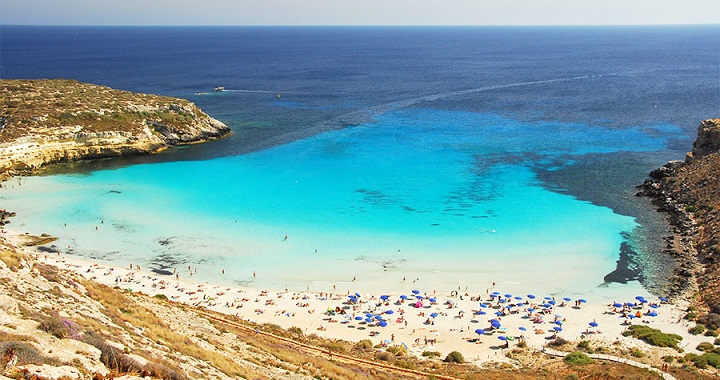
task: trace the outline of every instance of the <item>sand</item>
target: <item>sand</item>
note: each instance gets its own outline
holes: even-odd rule
[[[621,336],[630,324],[642,324],[684,337],[680,345],[687,352],[696,352],[695,347],[702,341],[712,342],[714,338],[689,334],[688,329],[694,325],[682,318],[687,305],[681,301],[668,303],[646,293],[642,302],[626,294],[631,287],[607,287],[586,297],[579,295],[571,297],[534,294],[532,289],[506,297],[505,289],[499,284],[486,284],[486,292],[469,293],[462,289],[442,293],[422,288],[415,289],[410,281],[399,289],[389,289],[384,293],[364,293],[362,281],[349,283],[354,289],[325,292],[293,291],[221,286],[205,282],[193,282],[186,269],[178,270],[179,279],[172,275],[157,275],[131,265],[124,267],[108,265],[65,254],[40,252],[35,248],[21,248],[38,261],[72,271],[86,278],[103,284],[149,295],[162,294],[174,302],[202,307],[258,323],[272,323],[285,328],[298,327],[306,334],[316,334],[324,337],[354,341],[368,339],[377,345],[405,345],[410,352],[419,356],[425,351],[438,351],[443,357],[452,351],[460,351],[467,360],[480,364],[489,361],[506,361],[505,354],[523,340],[531,348],[540,350],[557,336],[572,341],[588,340],[602,343],[609,348],[616,340],[626,346],[650,349],[637,339]],[[4,236],[16,244],[22,236],[6,232]],[[613,303],[635,303],[616,308]],[[492,319],[498,320],[493,328]]]

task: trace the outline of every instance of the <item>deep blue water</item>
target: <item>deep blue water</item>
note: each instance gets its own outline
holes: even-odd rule
[[[304,254],[318,248],[318,255],[340,273],[350,259],[373,263],[362,272],[420,272],[431,258],[454,256],[443,270],[447,274],[461,261],[481,260],[485,265],[463,269],[471,278],[498,266],[487,257],[556,263],[575,263],[578,276],[592,275],[594,285],[615,268],[622,242],[633,249],[620,278],[639,279],[651,287],[660,284],[672,261],[657,254],[662,221],[645,203],[632,198],[633,186],[642,182],[648,171],[689,151],[699,122],[720,112],[720,48],[719,26],[675,27],[299,28],[133,28],[1,26],[0,31],[0,78],[70,78],[122,89],[187,98],[234,129],[234,135],[219,142],[174,150],[163,155],[74,166],[69,173],[94,173],[90,176],[64,175],[37,179],[36,190],[5,194],[5,202],[21,213],[23,222],[68,238],[81,254],[113,260],[143,260],[160,268],[163,260],[227,268],[270,267],[279,261],[291,268],[305,268],[306,276],[295,278],[298,269],[282,271],[268,284],[304,284],[316,274]],[[115,241],[104,246],[86,232],[100,220],[113,220]],[[180,246],[157,245],[178,231],[195,236]],[[30,206],[38,196],[56,200],[54,209],[34,209]],[[294,246],[278,245],[273,236],[291,234]],[[191,221],[203,223],[191,232],[176,224]],[[212,92],[214,86],[224,86],[228,91]],[[58,229],[69,220],[72,230]]]

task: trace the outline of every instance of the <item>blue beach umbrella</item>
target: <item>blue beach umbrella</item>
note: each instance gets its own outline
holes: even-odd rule
[[[598,325],[598,323],[593,321],[594,322],[590,322],[589,325],[589,326],[593,327],[597,327]]]
[[[488,314],[484,311],[481,310],[476,314],[481,315],[485,315]]]
[[[659,300],[663,302],[668,302],[668,299],[664,297],[659,297]]]
[[[438,313],[432,313],[431,312],[430,317],[435,318],[438,316]]]
[[[659,307],[659,306],[655,304],[651,304],[653,305],[650,305],[650,307],[655,309]]]
[[[373,314],[368,312],[368,313],[363,314],[368,318],[372,318],[374,316]]]
[[[482,329],[476,329],[475,332],[480,335],[484,335],[485,333],[486,332]]]
[[[544,299],[547,300],[552,300],[552,297],[548,296],[545,296]]]
[[[528,308],[529,313],[530,312],[534,312],[535,310],[535,308]]]
[[[616,302],[616,303],[613,304],[614,307],[618,308],[624,306],[621,304]]]
[[[517,300],[522,300],[522,297],[518,296],[515,296],[514,299]]]
[[[501,327],[501,323],[496,319],[492,319],[491,322],[491,326],[495,328],[497,328]]]
[[[399,298],[404,300],[408,299],[408,296],[406,295],[400,295],[400,296]]]
[[[531,299],[535,299],[536,297],[536,296],[532,294],[528,294],[527,297],[527,298]]]
[[[418,294],[421,292],[418,290],[412,290],[412,293],[414,294]]]
[[[378,325],[382,327],[385,327],[389,324],[385,321],[381,321],[377,323],[379,324]]]
[[[480,303],[479,306],[483,308],[487,308],[489,306],[485,303]]]
[[[361,295],[359,293],[355,293],[355,296],[359,298],[361,298]]]
[[[634,319],[635,317],[636,316],[632,314],[628,314],[628,316],[630,319]]]
[[[496,296],[500,294],[500,292],[496,291],[491,294]]]
[[[635,299],[638,300],[643,300],[644,298],[644,296],[636,296]]]
[[[431,303],[435,303],[437,302],[435,298],[429,298],[429,300]]]
[[[384,313],[387,314],[394,314],[394,311],[392,310],[388,310]]]
[[[499,341],[500,340],[505,341],[508,339],[506,336],[498,336]]]
[[[498,311],[494,313],[495,315],[500,316],[504,314],[500,311]]]
[[[582,303],[586,303],[587,301],[584,299],[578,299],[578,302]]]
[[[567,302],[571,301],[571,299],[572,298],[566,297],[562,299]]]
[[[550,303],[548,304],[555,305],[556,303],[556,301],[552,300],[551,300],[547,302]]]
[[[653,311],[648,315],[652,317],[657,317],[658,315],[659,314],[655,311]]]
[[[382,295],[381,294],[380,299],[384,300],[388,300],[389,298],[389,296],[387,295]]]
[[[505,294],[504,296],[507,298],[511,298],[513,296],[510,294]]]
[[[553,330],[557,332],[558,332],[562,331],[562,327],[556,326],[552,328],[554,329]]]
[[[353,319],[358,320],[363,320],[363,317],[361,316],[357,316]]]
[[[645,299],[640,299],[642,300],[638,300],[643,304],[648,303],[649,301]]]
[[[554,324],[558,325],[562,325],[564,323],[560,320],[556,320],[555,322],[554,320]]]
[[[376,318],[375,319],[379,321],[383,321],[385,320],[382,315],[378,315],[374,317]]]
[[[519,330],[524,331],[528,330],[526,328],[521,326],[520,328],[519,326]]]
[[[371,318],[367,318],[366,317],[365,322],[370,323],[374,322],[373,321],[373,319]]]

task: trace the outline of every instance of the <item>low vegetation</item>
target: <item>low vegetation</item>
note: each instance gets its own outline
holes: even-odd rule
[[[594,361],[584,353],[579,351],[575,351],[565,356],[564,361],[571,365],[583,365],[592,364]]]
[[[651,328],[643,325],[633,325],[624,332],[623,333],[624,336],[631,336],[642,340],[651,345],[659,347],[671,347],[679,350],[678,344],[682,337],[676,334],[668,334],[656,329]]]

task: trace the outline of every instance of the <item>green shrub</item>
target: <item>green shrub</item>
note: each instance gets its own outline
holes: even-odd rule
[[[720,354],[714,353],[706,353],[702,355],[702,356],[706,358],[708,364],[712,366],[717,369],[720,369]]]
[[[645,356],[645,354],[640,350],[636,348],[632,348],[630,351],[631,356],[638,358],[641,358]]]
[[[454,352],[449,353],[444,360],[445,362],[463,364],[461,363],[465,363],[465,359],[461,353],[457,351],[452,351]]]
[[[696,367],[700,369],[704,369],[708,367],[708,363],[707,359],[703,356],[700,356],[696,355],[690,358],[690,359]]]
[[[622,334],[625,336],[632,336],[642,340],[651,345],[659,347],[670,347],[678,349],[678,342],[683,338],[676,334],[670,334],[664,333],[659,330],[642,325],[632,325]]]
[[[590,342],[586,340],[583,340],[577,344],[576,348],[586,351],[589,349],[590,349]]]
[[[688,320],[692,321],[697,319],[697,314],[695,312],[691,312],[687,314],[686,314],[684,318],[687,320]]]
[[[716,339],[715,338],[714,345],[720,345],[720,338]]]
[[[302,336],[303,334],[303,330],[300,328],[295,326],[291,326],[293,327],[288,328],[288,332],[293,333],[291,334]]]
[[[708,342],[701,342],[696,348],[697,350],[705,352],[709,352],[713,350],[714,349],[714,345]]]
[[[386,349],[386,351],[391,353],[395,355],[396,356],[403,356],[407,354],[407,351],[404,346],[391,346]]]
[[[570,342],[561,337],[558,337],[548,344],[557,347],[562,346]]]
[[[153,297],[160,300],[166,301],[169,299],[163,294],[157,294]]]
[[[579,351],[574,351],[566,356],[564,359],[565,362],[571,365],[585,365],[593,363],[593,360],[584,353]]]
[[[373,349],[373,342],[368,339],[365,339],[358,341],[355,347],[360,350],[364,351],[368,351],[372,349]]]
[[[573,373],[573,374],[568,375],[566,378],[568,380],[578,380],[581,378],[578,375]]]
[[[694,335],[702,334],[706,330],[704,326],[699,324],[688,330],[688,332]]]
[[[705,336],[712,337],[718,337],[719,334],[717,330],[713,329],[712,330],[708,329],[704,334]]]
[[[414,369],[415,367],[414,363],[412,361],[406,360],[396,360],[394,364],[398,367],[408,369]]]
[[[669,363],[673,363],[675,361],[675,357],[671,355],[666,355],[668,356],[663,356],[662,358],[665,362]]]
[[[441,355],[441,353],[437,351],[424,351],[422,354],[423,357],[433,358],[440,357]]]

